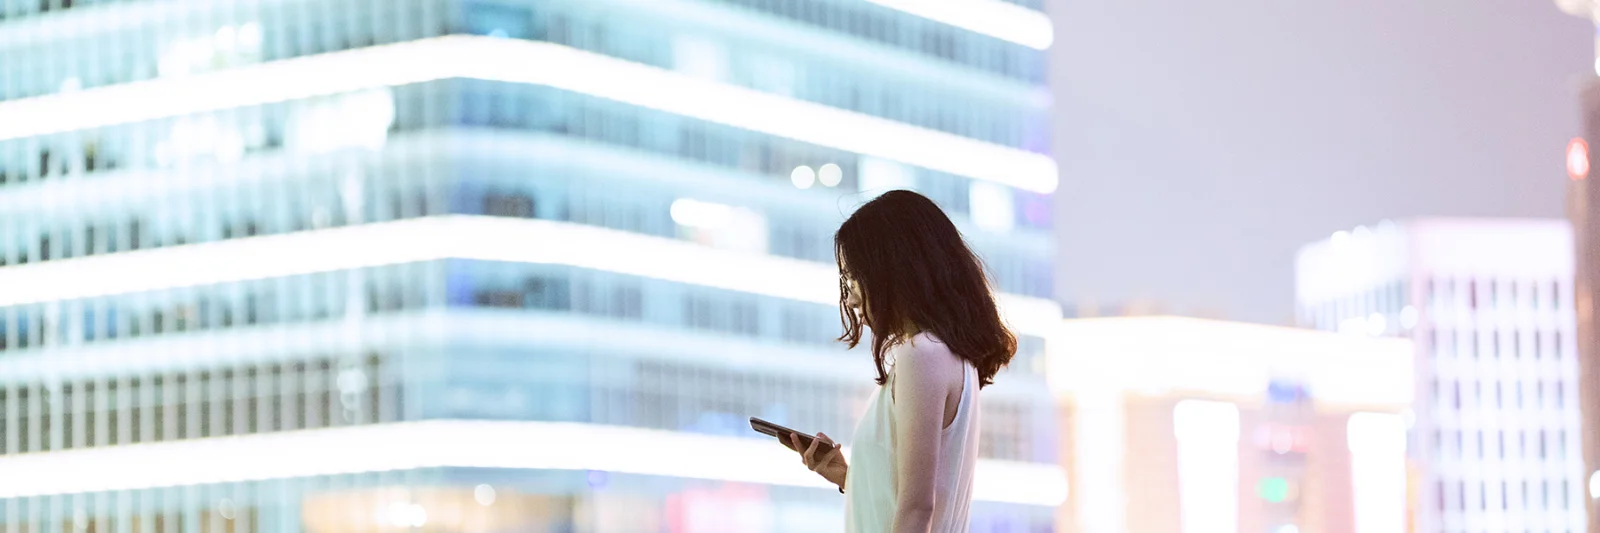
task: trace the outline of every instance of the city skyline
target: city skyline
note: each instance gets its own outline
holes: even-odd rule
[[[870,349],[839,344],[841,286],[832,234],[856,206],[887,190],[913,189],[942,208],[987,269],[1000,315],[1016,336],[1016,355],[983,392],[970,524],[972,533],[1580,533],[1585,512],[1595,524],[1595,391],[1592,244],[1585,151],[1567,146],[1591,110],[1576,95],[1597,80],[1595,25],[1549,5],[1417,3],[1294,5],[1258,0],[1222,5],[1006,0],[0,0],[0,532],[154,533],[567,531],[573,533],[800,533],[838,529],[847,511],[838,490],[750,427],[751,416],[851,443],[855,423],[875,385]]]

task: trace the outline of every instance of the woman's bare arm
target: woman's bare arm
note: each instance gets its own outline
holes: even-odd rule
[[[895,445],[894,456],[898,469],[898,504],[893,533],[926,533],[931,526],[935,496],[935,483],[947,397],[953,385],[962,381],[961,361],[943,344],[919,335],[908,347],[902,348],[895,364],[893,415],[895,419]]]

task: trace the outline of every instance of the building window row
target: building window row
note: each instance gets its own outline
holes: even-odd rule
[[[363,283],[358,301],[371,316],[436,307],[438,300],[430,295],[428,280],[439,270],[420,263],[362,270],[360,282],[353,272],[327,273],[234,283],[142,294],[0,308],[0,352],[194,332],[280,324],[325,322],[346,317],[353,283]],[[775,340],[793,344],[831,345],[839,317],[831,306],[786,301],[721,290],[649,280],[601,272],[536,265],[482,263],[451,260],[442,279],[448,306],[563,312]],[[762,322],[771,313],[777,324]]]
[[[535,309],[572,312],[732,335],[778,340],[786,343],[831,346],[836,344],[835,338],[842,330],[836,306],[787,301],[716,289],[635,278],[618,274],[538,265],[460,260],[451,262],[448,286],[451,306]],[[1027,373],[1043,373],[1034,362],[1043,358],[1045,343],[1041,337],[1019,334],[1018,353],[1009,369]]]
[[[618,320],[641,322],[748,337],[771,338],[797,344],[827,345],[833,342],[821,326],[836,318],[827,306],[782,301],[729,291],[660,282],[646,283],[638,278],[579,270],[553,269],[530,265],[452,261],[447,288],[450,306],[554,311],[605,317]],[[775,309],[781,321],[777,328],[766,327],[763,311]]]
[[[786,18],[804,24],[842,33],[981,70],[988,73],[1037,84],[1045,83],[1045,54],[1022,46],[868,4],[838,3],[821,1],[750,0],[710,0],[716,3],[741,7],[766,14]]]
[[[1560,411],[1569,408],[1566,383],[1561,379],[1546,381],[1542,379],[1530,382],[1485,380],[1447,381],[1442,384],[1436,377],[1431,384],[1436,406],[1449,408],[1456,411],[1470,411],[1486,410],[1502,412],[1525,410],[1545,410]]]
[[[613,102],[581,94],[543,87],[476,80],[450,80],[442,82],[396,88],[396,128],[402,131],[454,126],[550,133],[758,175],[778,184],[793,184],[795,171],[801,167],[814,170],[831,165],[838,168],[837,183],[829,187],[847,193],[858,189],[913,188],[923,192],[951,214],[971,216],[973,179],[912,166],[885,162],[866,168],[861,155]],[[1009,222],[1016,226],[1046,230],[1050,229],[1048,196],[1005,188],[1012,204]]]
[[[345,219],[338,202],[327,202],[326,207],[304,210],[299,217],[268,202],[261,202],[259,212],[279,215],[259,217],[215,214],[222,220],[215,220],[212,231],[204,231],[203,227],[178,227],[158,229],[141,217],[130,218],[120,223],[79,222],[77,227],[40,228],[25,234],[0,234],[0,267],[163,247],[293,232],[324,224],[330,227],[340,225]],[[641,208],[618,201],[583,209],[570,208],[561,210],[561,217],[576,223],[594,223],[620,230],[658,235],[663,228],[673,228],[672,222],[643,225],[640,221],[666,217],[645,215]],[[777,255],[818,262],[831,262],[831,251],[822,231],[804,226],[773,225],[767,250]],[[1000,289],[1038,296],[1048,295],[1050,274],[1047,263],[1003,256],[990,263]],[[519,216],[537,215],[534,196],[515,192],[499,191],[470,195],[482,199],[468,204],[483,204],[482,209],[469,208],[462,211],[493,216]],[[376,212],[380,219],[390,216],[400,218],[427,213],[420,211]],[[427,195],[419,193],[414,195],[396,195],[397,203],[406,203],[405,197],[420,199]],[[285,224],[281,216],[290,214],[292,222]],[[615,209],[624,216],[606,216]],[[694,235],[685,233],[677,236],[691,239]]]
[[[1567,353],[1563,331],[1559,329],[1548,330],[1496,329],[1491,331],[1434,327],[1427,331],[1428,346],[1424,348],[1436,358],[1478,359],[1483,358],[1524,360],[1522,359],[1561,361]]]
[[[1510,279],[1436,278],[1423,280],[1416,301],[1426,302],[1429,313],[1436,317],[1449,315],[1456,310],[1535,313],[1558,312],[1570,309],[1562,284],[1556,280],[1539,281]],[[1349,320],[1367,319],[1377,314],[1386,318],[1385,330],[1391,332],[1408,330],[1405,321],[1415,324],[1417,310],[1405,311],[1412,300],[1408,283],[1394,281],[1357,294],[1308,306],[1302,309],[1302,319],[1317,329],[1338,330]]]
[[[1048,149],[1047,116],[1035,108],[1013,102],[985,100],[917,78],[900,78],[832,59],[815,58],[802,49],[770,49],[754,42],[724,43],[699,34],[686,34],[640,24],[628,26],[611,11],[539,13],[530,9],[514,17],[498,17],[466,28],[466,33],[493,34],[518,26],[504,18],[534,20],[524,38],[547,41],[754,89],[1004,145],[1038,151]],[[848,6],[816,2],[831,9]],[[482,8],[469,3],[468,11]],[[513,31],[510,37],[524,37]],[[859,7],[871,9],[870,3]]]
[[[193,332],[336,320],[349,313],[351,272],[336,272],[195,287],[181,289],[0,308],[0,352],[85,344]],[[359,301],[370,314],[378,314],[429,307],[430,300],[423,282],[428,270],[422,263],[363,270],[377,279],[366,282]],[[418,282],[402,282],[402,276]]]
[[[1434,485],[1436,499],[1435,506],[1440,512],[1491,511],[1527,511],[1537,514],[1541,512],[1572,509],[1572,488],[1570,483],[1564,480],[1546,480],[1510,480],[1469,482],[1462,480],[1453,481],[1437,480]]]
[[[363,313],[370,316],[439,307],[440,301],[431,287],[442,287],[443,303],[450,307],[570,313],[626,322],[636,322],[800,345],[833,346],[841,325],[835,306],[760,297],[743,293],[590,270],[547,265],[449,260],[233,283],[127,295],[0,308],[0,353],[176,334],[280,324],[306,324],[339,320],[349,315],[351,302],[364,306]],[[1033,375],[1043,371],[1036,362],[1043,359],[1044,343],[1040,338],[1022,334],[1012,370]]]
[[[135,491],[24,498],[0,501],[0,529],[25,532],[46,531],[73,531],[86,533],[130,531],[156,533],[256,533],[265,530],[263,515],[272,512],[247,502],[224,498],[193,502],[179,489],[148,489]],[[100,501],[101,509],[113,510],[102,514],[94,512],[96,499]]]
[[[250,22],[226,26],[209,17],[191,21],[164,21],[174,29],[114,36],[93,35],[74,41],[51,41],[0,53],[0,78],[16,79],[9,90],[0,83],[0,100],[46,95],[61,90],[66,79],[77,89],[158,78],[454,33],[473,33],[552,42],[641,63],[698,74],[709,67],[729,83],[1005,145],[1041,150],[1048,149],[1046,117],[1029,108],[999,101],[980,106],[970,97],[949,91],[929,89],[926,80],[907,80],[863,69],[852,74],[850,65],[813,57],[804,50],[766,51],[759,43],[693,48],[713,57],[681,63],[678,44],[686,34],[659,25],[637,24],[611,10],[595,11],[579,4],[539,10],[520,2],[468,2],[447,4],[467,11],[458,17],[422,8],[433,0],[408,0],[403,6],[372,2],[310,4],[305,8],[269,6]],[[1042,71],[1044,54],[997,41],[963,49],[987,49],[987,54]],[[980,35],[968,35],[938,24],[918,22],[914,17],[889,17],[884,23],[923,25],[930,34],[955,33],[958,38],[937,38],[933,41],[994,40]],[[853,7],[814,1],[819,9],[873,10],[869,4]],[[981,69],[986,58],[944,58]]]
[[[1559,280],[1531,280],[1500,278],[1431,278],[1425,284],[1425,293],[1421,296],[1437,313],[1453,309],[1482,310],[1561,311],[1570,309],[1564,286]]]
[[[756,439],[749,431],[747,418],[755,415],[794,427],[823,432],[846,444],[853,438],[853,424],[875,386],[868,371],[857,380],[846,383],[793,375],[748,371],[683,362],[621,357],[581,357],[574,353],[505,353],[504,362],[543,369],[534,377],[489,361],[468,359],[461,363],[476,367],[475,377],[453,380],[446,395],[453,403],[438,415],[447,418],[528,419],[638,427]],[[988,458],[1037,462],[1050,460],[1049,450],[1035,445],[1046,428],[1029,422],[1039,418],[1036,407],[1008,399],[985,399],[981,456]]]
[[[354,358],[323,356],[291,361],[249,364],[227,367],[56,382],[0,383],[0,454],[29,453],[366,424],[399,420],[402,390],[388,359],[376,353]]]
[[[1392,281],[1343,297],[1302,307],[1302,320],[1308,325],[1320,330],[1336,331],[1346,328],[1351,321],[1359,322],[1363,333],[1392,334],[1398,333],[1408,337],[1410,328],[1415,326],[1417,317],[1404,315],[1411,312],[1406,311],[1409,300],[1409,284],[1402,281]]]
[[[7,186],[64,178],[83,178],[118,170],[168,169],[180,171],[192,163],[231,162],[249,155],[283,151],[302,156],[367,145],[396,134],[459,127],[536,132],[609,145],[760,176],[777,186],[792,187],[797,169],[834,169],[837,182],[829,186],[845,192],[863,188],[914,188],[924,192],[955,216],[976,217],[971,196],[975,180],[883,161],[865,169],[860,155],[642,109],[543,87],[465,80],[447,80],[373,92],[294,102],[0,143],[0,191]],[[1005,188],[1001,208],[983,208],[1000,213],[1002,226],[1050,230],[1050,196]],[[392,116],[357,112],[376,105],[394,109]],[[369,199],[374,210],[388,204],[388,198]],[[345,172],[330,161],[326,173]],[[483,169],[501,175],[511,169]]]
[[[30,453],[392,422],[407,418],[399,366],[389,357],[373,353],[357,358],[327,357],[68,381],[0,384],[0,454]],[[424,404],[422,418],[514,419],[605,424],[749,437],[743,418],[754,412],[849,439],[851,424],[872,387],[868,374],[855,384],[839,384],[800,377],[761,374],[681,363],[541,353],[523,354],[509,364],[543,371],[529,374],[468,355],[450,355],[450,363],[464,367],[443,381],[423,382],[408,393]],[[1027,407],[1002,400],[986,402],[983,457],[1013,460],[1040,460],[1045,450],[1034,450],[1034,425],[1027,423]],[[520,398],[512,409],[502,407],[507,397]]]
[[[76,8],[82,8],[96,5],[126,2],[131,0],[50,0],[28,1],[14,1],[6,0],[0,2],[0,22],[25,18],[59,12]]]
[[[1543,429],[1525,430],[1471,431],[1436,429],[1433,433],[1433,449],[1441,456],[1465,460],[1497,459],[1503,461],[1521,462],[1530,461],[1560,463],[1570,458],[1567,443],[1567,433],[1564,429],[1558,430]]]

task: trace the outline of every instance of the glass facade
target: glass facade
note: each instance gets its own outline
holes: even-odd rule
[[[1043,53],[999,34],[967,30],[866,0],[217,0],[181,5],[155,0],[0,0],[0,531],[184,532],[429,530],[434,531],[809,531],[838,529],[843,501],[747,428],[752,415],[846,441],[873,385],[868,354],[840,347],[831,233],[855,205],[888,188],[918,189],[944,207],[985,260],[1022,344],[1017,358],[986,394],[974,531],[1052,531],[1056,433],[1043,367],[1045,328],[1061,317],[1052,295],[1051,197],[1055,179],[1010,182],[996,168],[1037,168],[1049,143]],[[630,461],[618,444],[647,448],[682,447],[675,460]],[[1037,0],[971,6],[1027,13],[1042,18]],[[709,108],[686,86],[723,92]],[[836,133],[814,115],[844,116]]]

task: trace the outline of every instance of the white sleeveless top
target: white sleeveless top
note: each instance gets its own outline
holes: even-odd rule
[[[887,383],[876,390],[854,433],[845,486],[846,533],[887,533],[892,528],[897,506],[897,465],[894,459],[895,423],[892,411],[894,372],[891,362]],[[972,489],[979,441],[978,373],[971,363],[963,360],[964,385],[955,417],[941,433],[939,471],[935,473],[935,498],[930,533],[964,533],[968,531]],[[911,348],[903,345],[892,350],[890,354]]]

